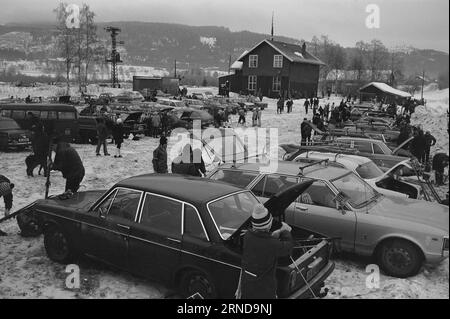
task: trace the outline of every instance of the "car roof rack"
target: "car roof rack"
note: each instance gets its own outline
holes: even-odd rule
[[[325,159],[317,161],[316,161],[312,163],[308,164],[304,166],[300,166],[299,169],[300,169],[300,173],[298,174],[303,175],[303,172],[305,168],[311,167],[317,165],[321,165],[319,164],[325,163],[325,165],[328,165],[329,159]]]

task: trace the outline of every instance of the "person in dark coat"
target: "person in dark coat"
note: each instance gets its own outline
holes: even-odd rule
[[[5,208],[5,217],[7,217],[10,213],[11,207],[12,209],[13,199],[13,195],[12,190],[14,189],[14,185],[6,176],[2,175],[0,175],[0,197],[3,197]]]
[[[202,153],[201,149],[197,148],[198,149],[193,150],[193,161],[195,168],[195,175],[193,176],[204,177],[206,176],[206,169],[205,164],[202,157]]]
[[[447,154],[443,153],[438,153],[434,155],[432,163],[432,168],[435,172],[435,176],[436,184],[437,186],[441,186],[444,185],[444,172],[445,168],[449,165],[449,157]]]
[[[49,153],[49,137],[43,129],[39,134],[34,137],[33,150],[33,151],[35,158],[35,162],[39,164],[43,169],[44,167],[44,176],[47,176],[48,170],[47,165],[47,161]],[[33,176],[33,173],[31,169],[31,172],[27,172],[29,176]]]
[[[420,163],[424,163],[425,158],[426,140],[425,135],[424,135],[422,130],[420,128],[417,132],[417,134],[411,142],[410,151],[412,155],[416,157],[419,161]]]
[[[240,107],[238,112],[239,116],[238,123],[239,124],[245,125],[246,123],[245,111],[243,107]]]
[[[152,162],[154,171],[156,173],[162,174],[166,174],[168,173],[167,160],[167,138],[163,135],[160,139],[160,143],[158,147],[154,150]]]
[[[292,111],[293,104],[293,100],[291,99],[290,98],[287,102],[287,113],[291,113]]]
[[[181,154],[173,160],[172,165],[172,173],[176,174],[194,176],[198,177],[203,175],[198,170],[201,166],[201,162],[200,165],[196,165],[194,162],[193,152],[190,144],[186,144],[183,149]]]
[[[53,149],[56,153],[55,159],[53,164],[51,164],[51,169],[61,171],[63,176],[66,180],[65,191],[66,192],[76,193],[78,190],[83,179],[85,175],[85,169],[83,165],[82,161],[79,155],[75,149],[71,147],[69,143],[63,142],[56,138],[53,145]]]
[[[124,129],[123,124],[121,118],[117,119],[116,123],[113,127],[113,138],[117,148],[117,154],[113,156],[115,157],[113,158],[122,158],[121,151],[121,147],[124,140],[123,135],[124,137]]]
[[[105,157],[110,155],[107,150],[107,145],[106,140],[108,136],[107,127],[106,129],[105,120],[102,118],[98,118],[96,119],[97,123],[97,136],[98,140],[97,144],[96,153],[97,156],[100,156],[100,151],[102,144]]]
[[[251,218],[252,228],[245,233],[243,241],[242,268],[240,284],[241,299],[277,299],[277,289],[276,270],[279,257],[289,256],[293,248],[293,241],[290,232],[292,228],[283,222],[280,229],[272,233],[270,232],[273,220],[272,216],[262,204],[259,204],[254,207]]]
[[[430,158],[430,148],[436,144],[436,139],[433,135],[432,136],[430,131],[427,131],[425,135],[426,144],[425,147],[425,163],[427,163],[428,165]]]
[[[304,103],[305,111],[306,116],[308,114],[309,104],[310,106],[309,101],[307,98]]]
[[[301,124],[301,140],[302,140],[301,144],[304,145],[308,145],[310,141],[311,137],[311,130],[312,130],[306,117],[303,121]]]
[[[400,130],[400,133],[397,139],[397,146],[399,146],[408,139],[410,138],[411,134],[411,127],[408,125],[406,124],[402,126]],[[405,148],[406,146],[406,145],[402,147]]]

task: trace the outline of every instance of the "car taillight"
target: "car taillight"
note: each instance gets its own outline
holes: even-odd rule
[[[443,253],[447,252],[448,254],[449,248],[449,237],[444,237],[443,240],[443,249],[442,247]]]
[[[295,269],[291,271],[289,278],[289,291],[291,292],[296,288],[297,278],[297,272],[299,272]]]

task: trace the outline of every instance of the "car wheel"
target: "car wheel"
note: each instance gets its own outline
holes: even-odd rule
[[[417,274],[422,266],[423,258],[420,250],[415,245],[408,241],[398,239],[400,240],[389,240],[382,244],[378,251],[378,261],[381,268],[387,275],[400,278],[406,278]]]
[[[188,271],[183,277],[181,281],[181,293],[187,298],[197,293],[201,295],[205,299],[212,299],[216,298],[216,290],[213,283],[210,280],[205,274],[199,271]]]
[[[21,213],[16,217],[17,223],[21,231],[20,235],[23,237],[36,237],[42,234],[42,230],[41,228],[38,220],[34,214],[30,212],[23,212],[25,213]]]
[[[64,233],[59,227],[55,226],[51,226],[44,232],[44,244],[47,255],[51,260],[59,263],[66,264],[70,262],[73,258],[74,254],[73,250],[67,237]]]

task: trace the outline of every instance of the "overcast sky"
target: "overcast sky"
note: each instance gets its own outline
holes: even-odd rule
[[[333,40],[345,46],[352,46],[359,40],[367,41],[376,38],[381,40],[389,47],[400,45],[411,45],[418,48],[428,48],[449,52],[449,0],[83,0],[68,0],[64,2],[77,4],[88,3],[96,14],[96,21],[141,21],[177,23],[191,25],[212,25],[228,27],[233,31],[246,30],[261,33],[270,33],[271,15],[275,11],[275,34],[309,40],[315,35],[326,34]],[[53,0],[0,0],[0,23],[50,21],[55,19],[52,9],[56,7],[59,1]],[[366,19],[369,14],[365,11],[368,4],[377,4],[380,10],[380,29],[366,27]]]

